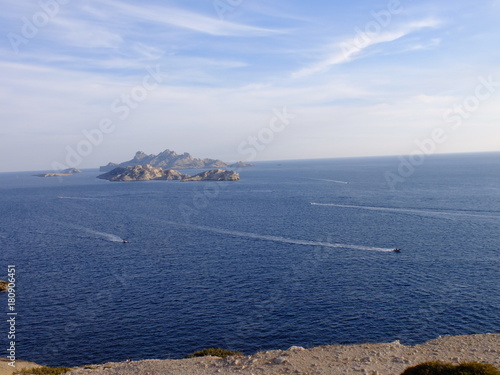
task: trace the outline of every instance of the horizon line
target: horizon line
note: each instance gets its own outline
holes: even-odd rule
[[[250,161],[240,160],[245,163],[258,163],[281,162],[306,161],[323,160],[357,159],[370,158],[409,157],[409,154],[389,154],[385,155],[372,155],[350,156],[321,157],[317,158],[279,159],[259,160]],[[500,153],[500,150],[490,150],[488,151],[473,151],[453,152],[435,153],[425,154],[426,157],[440,156],[463,155],[477,154]],[[55,171],[52,169],[42,169],[40,170],[26,170],[4,171],[0,171],[0,174],[13,173],[30,173],[43,172],[50,173]],[[97,166],[95,167],[73,167],[82,170],[93,170],[98,169],[102,166]],[[239,161],[229,161],[228,164],[235,163]],[[183,170],[183,168],[178,168],[175,170]],[[199,168],[186,168],[189,169],[201,169]],[[200,168],[204,170],[208,168]]]

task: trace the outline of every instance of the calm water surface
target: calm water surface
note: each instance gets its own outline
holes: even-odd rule
[[[16,264],[18,274],[16,307],[18,312],[16,345],[17,357],[49,365],[70,365],[145,358],[178,358],[197,349],[218,346],[250,353],[266,349],[283,349],[293,345],[310,346],[332,343],[352,343],[401,340],[405,344],[419,343],[443,334],[500,333],[500,153],[432,156],[393,192],[386,185],[384,172],[397,170],[398,158],[370,158],[256,163],[257,167],[241,170],[241,182],[199,182],[187,183],[158,181],[115,184],[97,179],[98,171],[89,171],[62,180],[33,177],[31,173],[0,173],[0,279],[6,279],[7,264]],[[6,313],[7,295],[0,294],[0,309]],[[0,346],[8,348],[6,335],[1,334]],[[400,254],[389,251],[396,247],[404,249]],[[5,321],[1,331],[8,329]]]

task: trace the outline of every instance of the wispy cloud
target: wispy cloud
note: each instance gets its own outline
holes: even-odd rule
[[[372,33],[364,32],[359,29],[354,37],[350,37],[333,46],[334,52],[322,60],[293,73],[293,78],[298,78],[310,76],[317,73],[321,73],[326,71],[332,66],[349,62],[362,56],[362,52],[372,46],[383,43],[393,42],[415,32],[425,28],[430,28],[437,27],[441,22],[432,18],[412,22],[398,27],[393,30],[382,30],[378,33]]]
[[[277,30],[239,24],[220,20],[214,17],[210,17],[197,13],[167,6],[157,7],[147,7],[137,6],[109,0],[105,2],[108,5],[114,7],[117,13],[133,18],[139,18],[146,21],[162,23],[216,36],[264,36],[278,33]]]
[[[441,114],[474,93],[478,74],[500,80],[496,46],[500,34],[497,19],[499,0],[472,5],[464,0],[447,4],[425,0],[416,4],[405,2],[403,11],[379,28],[374,27],[370,10],[387,4],[365,0],[354,2],[308,2],[278,0],[271,3],[265,0],[244,1],[222,21],[210,2],[171,0],[89,0],[69,2],[14,53],[7,35],[12,32],[22,36],[24,23],[40,12],[47,1],[4,0],[0,23],[0,74],[2,78],[0,93],[0,158],[7,160],[21,148],[32,151],[33,155],[4,169],[48,168],[53,160],[64,160],[66,145],[76,146],[84,129],[96,128],[104,115],[116,121],[117,129],[84,163],[91,167],[113,160],[123,160],[138,148],[155,153],[167,147],[229,160],[238,158],[237,147],[240,141],[269,123],[270,109],[284,105],[298,115],[297,122],[258,158],[324,157],[387,153],[403,153],[407,140],[431,126],[444,126]],[[496,138],[495,115],[499,102],[496,94],[468,120],[472,134],[459,140],[455,148],[493,149]],[[119,121],[111,109],[112,104],[141,84],[148,67],[160,67],[164,79],[144,102],[139,103],[127,121]],[[193,134],[206,139],[218,134],[213,143],[192,143]],[[373,135],[385,140],[383,151]]]
[[[406,51],[427,50],[435,48],[441,45],[442,39],[440,38],[432,38],[430,41],[421,43],[416,43],[412,45],[409,46],[406,50]]]
[[[99,26],[94,23],[73,18],[58,17],[53,20],[54,25],[55,25],[59,28],[57,37],[64,40],[69,44],[75,47],[100,48],[117,48],[123,41],[123,39],[117,32],[111,31],[107,28]]]

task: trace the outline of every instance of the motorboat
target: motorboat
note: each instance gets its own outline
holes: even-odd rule
[[[393,249],[393,252],[397,252],[397,253],[401,252],[401,249],[400,248],[397,248]]]
[[[125,243],[129,242],[126,240],[121,241],[124,243]]]

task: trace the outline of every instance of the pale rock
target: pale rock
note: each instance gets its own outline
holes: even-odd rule
[[[214,169],[207,171],[203,172],[191,177],[185,178],[184,177],[183,181],[236,181],[240,179],[240,177],[238,173],[234,171],[230,171],[221,169]]]
[[[278,357],[273,360],[274,365],[275,364],[282,364],[286,363],[286,358],[280,357]]]

